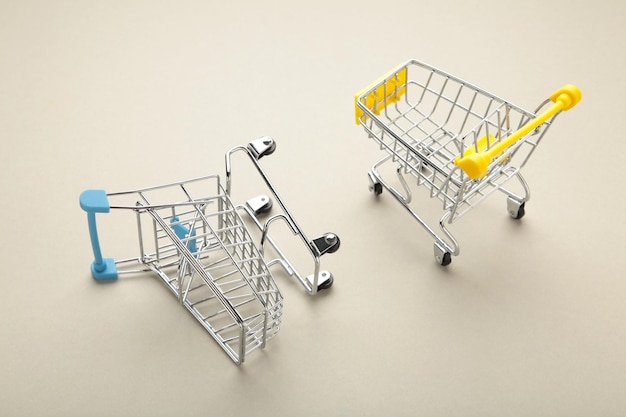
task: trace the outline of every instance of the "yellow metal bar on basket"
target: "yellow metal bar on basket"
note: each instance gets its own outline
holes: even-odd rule
[[[549,108],[505,139],[497,143],[488,149],[484,149],[490,143],[495,140],[492,136],[488,141],[486,137],[482,138],[478,141],[478,153],[473,146],[467,149],[462,157],[457,157],[455,161],[455,165],[460,166],[467,175],[472,179],[482,178],[487,174],[489,164],[493,158],[497,156],[510,146],[545,122],[559,112],[568,110],[575,106],[582,98],[582,93],[575,85],[568,84],[551,94],[550,99],[553,103]]]
[[[405,65],[395,69],[388,74],[355,95],[355,120],[356,124],[360,124],[360,118],[364,116],[364,112],[357,104],[358,99],[368,90],[372,90],[364,98],[363,104],[375,114],[378,115],[383,108],[399,100],[402,95],[406,93],[407,73],[407,69]],[[373,87],[380,83],[377,88]]]

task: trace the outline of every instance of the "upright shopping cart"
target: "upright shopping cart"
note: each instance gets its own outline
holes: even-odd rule
[[[103,190],[85,190],[80,197],[80,207],[87,212],[90,237],[95,259],[91,266],[92,276],[97,280],[116,280],[120,275],[151,271],[157,275],[178,299],[237,364],[242,363],[247,355],[258,348],[263,348],[268,340],[278,333],[282,317],[283,297],[270,271],[271,265],[280,264],[290,276],[295,276],[311,296],[333,284],[332,273],[320,269],[320,258],[323,254],[335,252],[339,247],[339,238],[332,232],[310,241],[295,221],[258,162],[261,157],[271,154],[276,148],[274,140],[265,136],[246,146],[235,147],[226,153],[226,182],[224,187],[218,174],[131,191],[107,193]],[[139,254],[135,257],[117,260],[102,257],[96,222],[96,213],[107,213],[112,210],[132,212],[136,218]],[[242,152],[248,155],[282,210],[262,223],[260,215],[273,209],[272,199],[264,194],[237,205],[231,201],[232,155],[236,152]],[[293,233],[301,238],[313,260],[313,274],[305,276],[291,263],[269,232],[269,225],[277,220],[285,221]],[[272,246],[274,258],[268,259],[267,245]],[[248,227],[258,227],[258,233],[253,234]]]
[[[525,213],[525,204],[530,198],[529,189],[521,174],[522,169],[558,114],[575,106],[583,96],[575,85],[565,85],[540,104],[535,111],[528,111],[452,75],[419,61],[410,59],[355,96],[356,123],[360,124],[386,155],[369,170],[370,190],[378,196],[386,188],[435,239],[434,250],[436,262],[444,266],[450,264],[452,255],[459,255],[460,245],[445,225],[454,222],[494,192],[499,191],[506,195],[508,212],[514,219],[520,219]],[[412,187],[422,188],[428,191],[430,197],[442,201],[443,214],[439,221],[440,233],[411,207]],[[398,178],[392,183],[381,175],[379,167],[390,164],[394,167]],[[511,179],[517,179],[516,184],[508,184]],[[413,186],[406,180],[412,178]]]

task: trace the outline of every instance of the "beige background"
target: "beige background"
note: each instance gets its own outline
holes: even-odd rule
[[[619,1],[314,1],[303,3],[292,1],[0,1],[0,157],[1,181],[0,262],[0,414],[8,416],[166,416],[219,415],[288,416],[312,415],[347,416],[620,416],[626,411],[626,308],[624,187],[624,48],[626,3]],[[77,206],[82,189],[100,187],[113,191],[222,172],[224,151],[262,135],[274,136],[279,150],[261,162],[302,227],[311,237],[332,230],[343,238],[340,252],[322,258],[322,265],[336,275],[333,289],[313,299],[281,273],[275,275],[286,299],[281,334],[237,368],[156,278],[146,274],[102,286],[88,275],[91,258],[85,214]],[[463,251],[446,270],[434,264],[431,239],[388,194],[377,200],[367,191],[366,171],[382,154],[353,121],[353,94],[410,57],[428,62],[525,107],[533,107],[562,83],[576,83],[585,95],[580,105],[559,119],[524,171],[532,192],[525,219],[518,223],[507,218],[504,198],[495,195],[452,227]],[[103,216],[100,225],[105,256],[134,255],[134,241],[115,239],[125,233],[120,224]],[[254,182],[241,173],[238,192],[254,192]]]

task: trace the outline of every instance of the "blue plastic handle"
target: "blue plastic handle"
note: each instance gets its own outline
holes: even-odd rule
[[[95,213],[109,213],[110,207],[105,190],[86,190],[80,194],[80,207],[87,212],[88,220],[88,225],[91,243],[95,259],[91,265],[91,272],[94,279],[99,280],[113,280],[117,279],[118,275],[115,261],[111,258],[103,258],[98,237]]]
[[[183,240],[187,240],[187,246],[191,253],[197,253],[196,239],[191,239],[196,236],[195,228],[190,233],[189,229],[179,222],[179,217],[172,217],[170,221],[172,228],[179,239]]]

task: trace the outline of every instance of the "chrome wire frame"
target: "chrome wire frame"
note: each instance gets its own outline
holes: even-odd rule
[[[278,333],[282,317],[283,297],[236,207],[221,185],[219,176],[214,175],[127,192],[107,194],[111,201],[123,196],[137,199],[136,205],[111,205],[111,209],[128,209],[136,212],[140,255],[136,258],[117,261],[120,273],[131,273],[148,270],[156,273],[178,299],[218,343],[236,364],[244,363],[246,355],[257,349],[265,347],[266,342]],[[133,261],[142,264],[145,268],[137,269],[125,267]],[[158,201],[164,191],[171,202]],[[197,195],[189,189],[193,185],[196,190],[201,189],[202,194]],[[187,233],[181,236],[176,230],[183,230]],[[205,194],[212,188],[217,191]],[[207,210],[211,206],[215,207],[214,211]]]
[[[316,294],[319,289],[329,288],[333,279],[329,272],[320,270],[320,255],[338,250],[339,238],[329,233],[320,238],[309,241],[289,211],[258,162],[260,158],[273,152],[276,146],[272,138],[262,137],[247,145],[233,148],[226,153],[226,183],[224,187],[218,174],[129,191],[106,193],[102,190],[87,190],[80,195],[81,207],[87,212],[90,235],[95,259],[92,265],[92,275],[99,280],[117,279],[118,275],[150,271],[156,274],[226,352],[235,363],[242,364],[249,353],[265,346],[267,341],[278,333],[282,318],[283,297],[268,267],[278,263],[291,275],[295,275],[310,295]],[[135,212],[139,252],[137,257],[118,260],[102,257],[95,219],[95,213],[106,213],[111,210]],[[247,201],[245,205],[235,205],[231,198],[231,155],[241,151],[248,155],[283,212],[262,223],[258,216],[272,205],[268,196],[262,196]],[[269,226],[278,220],[285,221],[293,233],[301,238],[314,261],[314,274],[307,277],[300,275],[269,233]],[[267,243],[278,253],[278,258],[265,261]],[[260,241],[255,240],[248,228],[252,224],[261,231]],[[251,208],[259,202],[267,201],[268,207]]]
[[[237,152],[242,152],[248,156],[251,161],[282,210],[282,213],[274,216],[262,223],[248,205],[238,205],[237,209],[247,214],[261,233],[260,247],[263,254],[266,243],[271,245],[278,257],[267,261],[268,266],[279,264],[287,274],[295,277],[310,295],[315,295],[325,285],[332,284],[333,277],[329,271],[321,269],[321,263],[320,259],[323,254],[313,242],[313,240],[309,240],[303,230],[298,224],[274,186],[258,162],[262,141],[272,139],[267,137],[259,139],[261,143],[254,146],[239,146],[231,149],[225,154],[226,177],[226,191],[229,195],[232,184],[232,155]],[[289,260],[285,253],[269,233],[270,225],[278,220],[284,221],[295,236],[299,237],[311,258],[313,262],[313,273],[307,276],[303,275]]]
[[[446,227],[463,216],[495,191],[500,191],[521,205],[530,199],[530,191],[520,172],[555,119],[556,115],[503,151],[489,163],[488,173],[482,178],[472,180],[454,162],[470,149],[476,152],[493,147],[534,117],[550,100],[543,101],[534,112],[527,111],[463,80],[419,61],[410,60],[357,96],[356,105],[361,113],[356,120],[386,155],[369,170],[370,182],[378,183],[392,194],[424,228],[446,252],[457,256],[460,252],[459,244]],[[439,233],[409,206],[413,198],[407,177],[411,177],[415,186],[428,190],[430,198],[441,200],[443,213],[439,223]],[[392,186],[389,180],[385,181],[379,170],[386,163],[395,166],[402,190]],[[514,177],[519,185],[514,190],[506,184]]]

